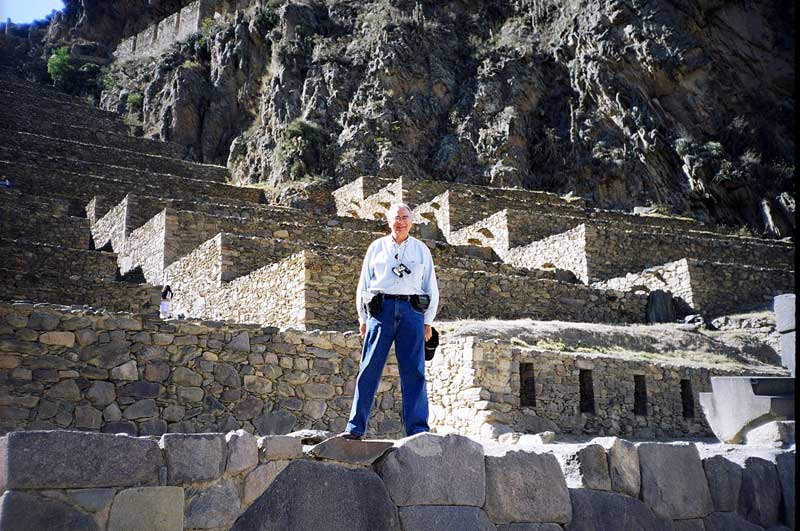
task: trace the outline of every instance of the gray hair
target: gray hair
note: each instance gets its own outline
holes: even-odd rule
[[[403,203],[393,203],[389,208],[386,213],[386,219],[391,223],[392,219],[401,208],[405,208],[409,213],[410,216],[411,212],[411,208],[407,204]]]

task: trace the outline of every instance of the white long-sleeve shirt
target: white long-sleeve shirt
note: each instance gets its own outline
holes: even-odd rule
[[[356,295],[356,303],[360,324],[364,324],[368,317],[362,301],[363,294],[368,293],[373,295],[379,293],[402,295],[418,295],[427,294],[430,298],[430,305],[424,313],[424,324],[432,324],[438,311],[439,293],[430,249],[422,242],[410,236],[399,246],[389,234],[372,242],[364,258]],[[392,272],[392,267],[397,267],[402,263],[412,272],[400,278]]]

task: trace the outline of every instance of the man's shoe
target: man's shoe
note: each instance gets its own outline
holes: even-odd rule
[[[339,434],[339,437],[343,438],[347,440],[361,440],[362,436],[358,435],[346,431]]]

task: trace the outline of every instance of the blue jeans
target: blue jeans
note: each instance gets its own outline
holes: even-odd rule
[[[392,342],[394,342],[400,377],[403,403],[403,422],[407,435],[429,431],[428,420],[428,403],[425,378],[424,353],[424,321],[422,313],[412,308],[410,302],[394,299],[384,299],[381,311],[378,315],[369,317],[352,407],[346,430],[353,434],[361,436],[365,433],[372,404]]]

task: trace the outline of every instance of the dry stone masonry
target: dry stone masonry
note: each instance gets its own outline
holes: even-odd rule
[[[794,525],[794,451],[772,450],[755,457],[722,448],[684,443],[633,443],[619,438],[597,439],[585,444],[484,445],[461,435],[420,434],[396,441],[350,442],[332,439],[313,445],[302,444],[319,439],[303,432],[257,437],[240,430],[225,433],[167,434],[158,438],[59,431],[11,433],[0,439],[0,460],[4,473],[0,481],[0,525],[4,529],[83,529],[134,530],[231,529],[236,530],[303,529],[491,531],[621,529],[763,529]]]

